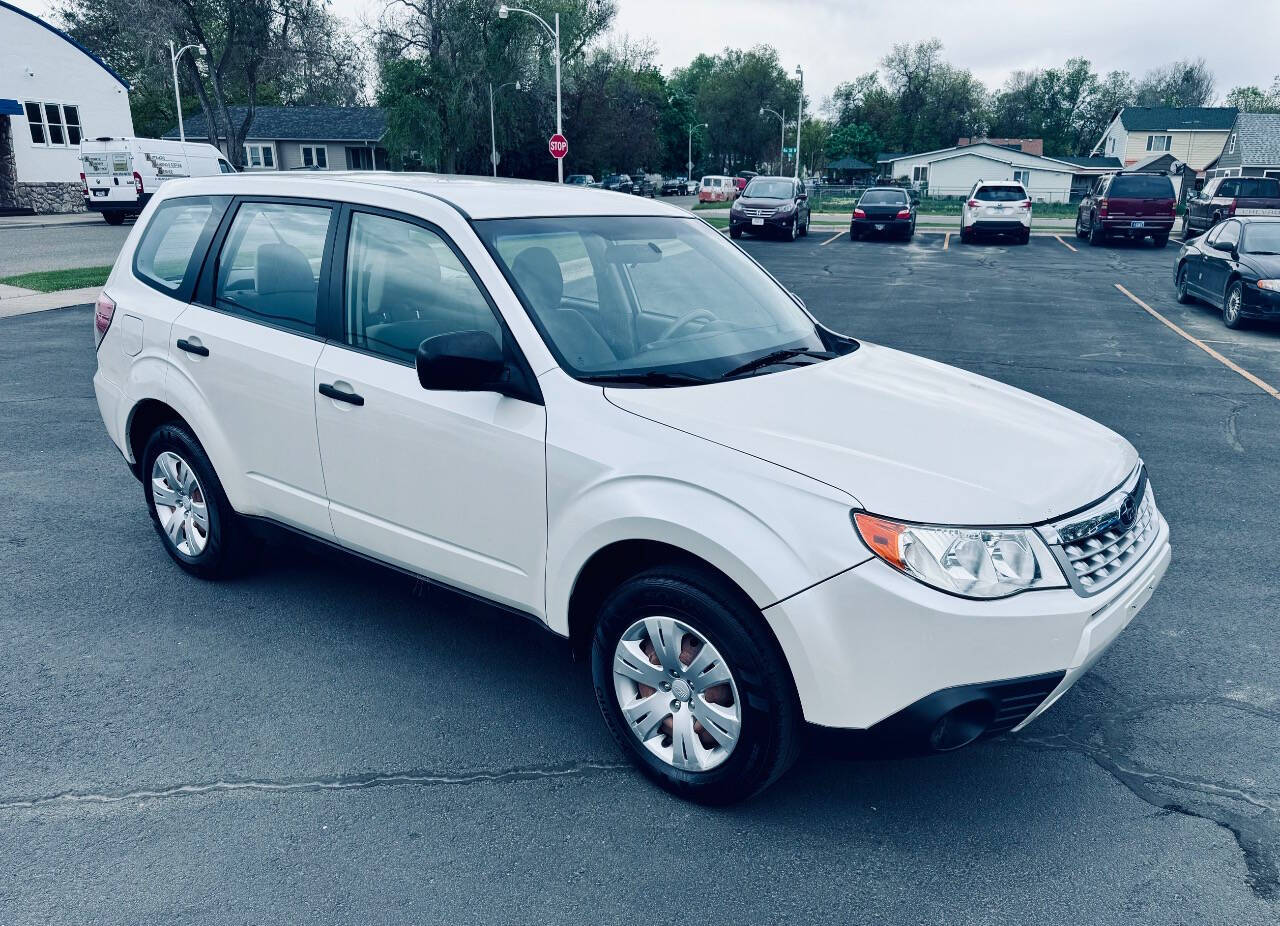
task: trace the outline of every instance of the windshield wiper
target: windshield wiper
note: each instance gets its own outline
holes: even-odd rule
[[[804,348],[784,348],[763,355],[732,369],[721,375],[720,379],[727,379],[755,371],[764,367],[786,362],[803,355],[815,357],[824,360],[833,358],[836,354],[826,351]]]
[[[1265,250],[1254,250],[1245,252],[1252,255],[1273,256],[1280,256],[1280,252]]]
[[[680,386],[702,384],[709,382],[706,378],[686,373],[654,371],[648,371],[641,373],[596,374],[578,377],[580,381],[595,384],[612,385]]]

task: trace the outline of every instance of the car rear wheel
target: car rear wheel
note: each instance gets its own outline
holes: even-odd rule
[[[170,422],[157,428],[147,443],[142,462],[144,493],[153,525],[168,554],[188,573],[204,579],[219,578],[237,571],[250,559],[256,543],[228,501],[211,463],[200,444],[184,425]]]
[[[1018,234],[1017,243],[1021,245],[1025,245],[1029,244],[1030,236],[1030,232],[1029,228],[1025,228]]]
[[[1243,284],[1238,279],[1229,285],[1223,303],[1222,314],[1224,325],[1230,329],[1238,329],[1242,327],[1244,322],[1242,310],[1243,306]]]
[[[105,222],[109,225],[118,226],[123,224],[125,217],[124,213],[120,212],[105,212],[102,214]]]
[[[1168,233],[1151,236],[1156,248],[1163,248],[1167,246],[1169,238]]]
[[[1100,246],[1105,242],[1106,238],[1105,234],[1099,222],[1094,221],[1090,224],[1088,238],[1090,246]]]
[[[1175,286],[1177,302],[1184,304],[1188,304],[1193,302],[1194,298],[1189,291],[1187,281],[1187,268],[1185,263],[1178,267]]]
[[[785,661],[754,603],[716,576],[691,567],[671,566],[651,569],[623,583],[603,604],[592,642],[592,673],[597,702],[616,742],[647,777],[675,795],[707,804],[727,804],[749,798],[779,778],[795,760],[801,742],[802,716]]]
[[[1189,222],[1187,214],[1184,212],[1181,223],[1181,235],[1184,241],[1188,239],[1189,235]]]
[[[852,228],[851,228],[849,232],[849,237],[851,242],[858,241],[861,237],[861,233]]]
[[[961,225],[960,238],[961,243],[971,243],[973,236],[969,227]]]
[[[1088,233],[1081,220],[1083,215],[1078,211],[1075,224],[1075,234],[1077,238],[1082,240],[1088,237]]]

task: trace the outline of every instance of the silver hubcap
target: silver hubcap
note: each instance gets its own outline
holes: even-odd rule
[[[1233,288],[1228,297],[1225,310],[1226,316],[1229,320],[1234,321],[1238,316],[1240,310],[1241,296],[1238,288]]]
[[[732,673],[717,649],[691,626],[673,618],[656,616],[639,619],[623,634],[616,647],[613,668],[615,693],[626,724],[646,749],[672,767],[687,771],[706,771],[724,763],[737,744],[741,727],[740,701]]]
[[[153,501],[161,526],[177,550],[187,556],[197,556],[206,548],[209,531],[209,517],[206,497],[196,475],[183,459],[171,451],[165,451],[158,455],[152,467],[151,482]]]

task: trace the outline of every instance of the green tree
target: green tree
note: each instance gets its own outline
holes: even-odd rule
[[[1269,92],[1262,90],[1256,86],[1244,86],[1233,88],[1228,94],[1223,105],[1233,106],[1244,112],[1255,113],[1273,113],[1280,112],[1280,74],[1275,79]]]
[[[1148,71],[1137,83],[1135,105],[1144,106],[1192,107],[1211,105],[1215,94],[1215,79],[1204,58],[1180,60]]]
[[[851,122],[836,126],[830,131],[826,144],[826,153],[831,161],[851,156],[874,166],[877,155],[882,149],[882,141],[870,126],[857,122]]]

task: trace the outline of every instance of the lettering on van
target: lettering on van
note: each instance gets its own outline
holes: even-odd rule
[[[143,155],[152,166],[157,176],[161,178],[190,176],[185,161],[158,153],[148,152]]]

